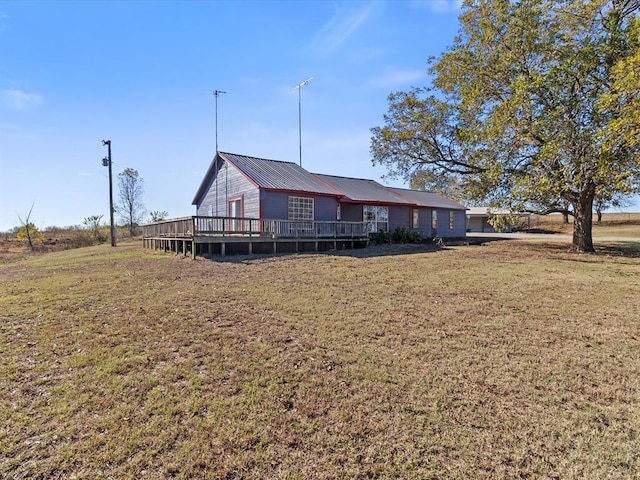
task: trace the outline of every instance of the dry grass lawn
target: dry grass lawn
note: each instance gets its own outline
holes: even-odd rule
[[[518,241],[426,251],[421,246],[388,247],[339,253],[193,260],[143,250],[138,243],[92,247],[0,263],[0,477],[11,479],[134,479],[197,478],[293,479],[380,478],[427,479],[631,479],[640,477],[640,255],[637,243],[626,246],[600,245],[599,255],[567,254],[567,245]]]

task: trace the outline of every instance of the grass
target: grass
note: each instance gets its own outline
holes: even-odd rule
[[[594,239],[612,237],[619,238],[640,239],[640,213],[603,213],[602,222],[598,223],[595,214],[593,218],[593,227],[592,234]],[[531,228],[538,229],[547,232],[571,235],[573,226],[571,216],[568,224],[563,224],[561,215],[555,214],[556,215],[541,216],[533,215],[531,221]]]
[[[0,264],[0,478],[290,478],[488,478],[631,479],[640,476],[640,256],[638,244],[598,244],[600,255],[567,254],[568,244],[517,241],[424,252],[420,246],[387,247],[343,253],[195,260],[157,254],[132,243],[58,252]]]

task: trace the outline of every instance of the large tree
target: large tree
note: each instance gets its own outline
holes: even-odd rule
[[[372,129],[371,151],[374,163],[386,165],[391,174],[411,179],[422,171],[461,179],[467,195],[497,207],[542,213],[563,212],[574,215],[573,249],[577,251],[593,251],[592,232],[593,199],[601,192],[629,194],[639,188],[639,146],[635,135],[640,120],[637,113],[638,75],[630,75],[623,65],[638,65],[638,35],[632,21],[640,0],[587,0],[583,1],[541,0],[470,0],[465,2],[460,18],[461,29],[452,46],[438,58],[430,60],[431,87],[390,94],[385,126]]]
[[[118,204],[117,209],[120,215],[128,225],[131,235],[135,235],[137,225],[141,222],[145,215],[146,211],[142,199],[144,192],[143,180],[136,169],[131,168],[127,168],[118,174],[119,196],[120,203]]]

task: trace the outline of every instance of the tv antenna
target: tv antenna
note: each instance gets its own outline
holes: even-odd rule
[[[305,80],[291,89],[294,90],[298,89],[299,105],[298,113],[299,133],[299,163],[302,167],[302,154],[301,131],[301,91],[302,87],[307,85],[314,77],[310,77]]]
[[[218,151],[218,98],[220,94],[225,94],[228,92],[224,91],[216,90],[213,91],[215,98],[215,146],[216,154]]]

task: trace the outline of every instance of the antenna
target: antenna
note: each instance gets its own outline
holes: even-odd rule
[[[218,98],[220,94],[225,94],[228,92],[224,91],[216,90],[213,91],[215,98],[215,144],[216,154],[218,151]]]
[[[302,155],[301,132],[301,91],[302,87],[307,85],[314,77],[310,77],[305,80],[292,88],[292,90],[298,90],[299,104],[299,113],[298,117],[299,129],[299,163],[302,167]]]

